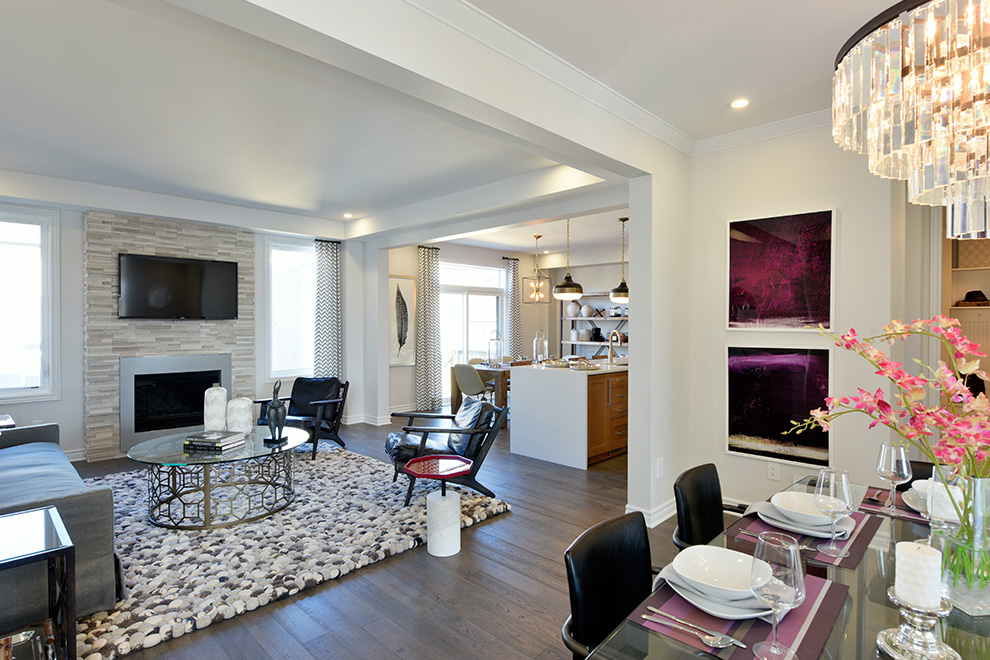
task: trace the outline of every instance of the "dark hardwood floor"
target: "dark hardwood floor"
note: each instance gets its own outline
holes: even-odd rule
[[[387,660],[420,658],[566,660],[570,657],[560,639],[560,628],[570,609],[562,557],[565,549],[578,534],[595,523],[623,513],[626,500],[626,456],[620,456],[583,471],[514,455],[508,451],[510,430],[503,430],[479,474],[479,480],[514,507],[511,512],[462,531],[460,554],[436,559],[422,546],[252,612],[128,656],[134,660],[158,658],[208,660],[247,660],[335,658]],[[387,462],[382,445],[391,428],[359,424],[341,428],[348,449]],[[673,519],[650,531],[654,565],[665,565],[677,552],[671,540]],[[134,469],[136,464],[126,459],[75,466],[84,477]]]

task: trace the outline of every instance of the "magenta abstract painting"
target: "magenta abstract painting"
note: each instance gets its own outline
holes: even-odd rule
[[[818,427],[799,434],[784,434],[792,427],[791,420],[803,421],[813,409],[824,408],[829,389],[829,349],[729,347],[727,364],[728,406],[728,452],[818,466],[829,466],[829,434]]]
[[[823,211],[794,215],[729,223],[728,306],[728,328],[783,329],[817,328],[819,324],[831,329],[832,238],[833,232],[832,211]]]

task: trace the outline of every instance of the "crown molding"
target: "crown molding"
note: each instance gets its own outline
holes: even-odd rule
[[[691,156],[696,156],[734,148],[797,133],[831,126],[831,110],[828,109],[792,118],[739,131],[708,139],[697,141]]]
[[[591,76],[464,0],[403,0],[408,4],[514,62],[524,67],[655,138],[688,155],[692,153],[695,141],[687,135]]]

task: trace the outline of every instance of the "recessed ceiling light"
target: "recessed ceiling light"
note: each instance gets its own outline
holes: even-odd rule
[[[350,213],[344,213],[343,216],[343,218],[348,219],[352,218],[354,216]]]
[[[545,254],[549,254],[550,252],[550,250],[544,250],[543,253]]]
[[[748,99],[742,98],[734,100],[730,103],[730,107],[734,109],[740,109],[744,108],[748,106],[750,102]]]

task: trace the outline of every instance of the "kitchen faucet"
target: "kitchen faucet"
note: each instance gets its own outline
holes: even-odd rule
[[[612,330],[608,336],[608,364],[611,365],[613,364],[613,358],[616,356],[612,348],[613,344],[613,339],[619,342],[621,346],[621,334],[616,330]]]

